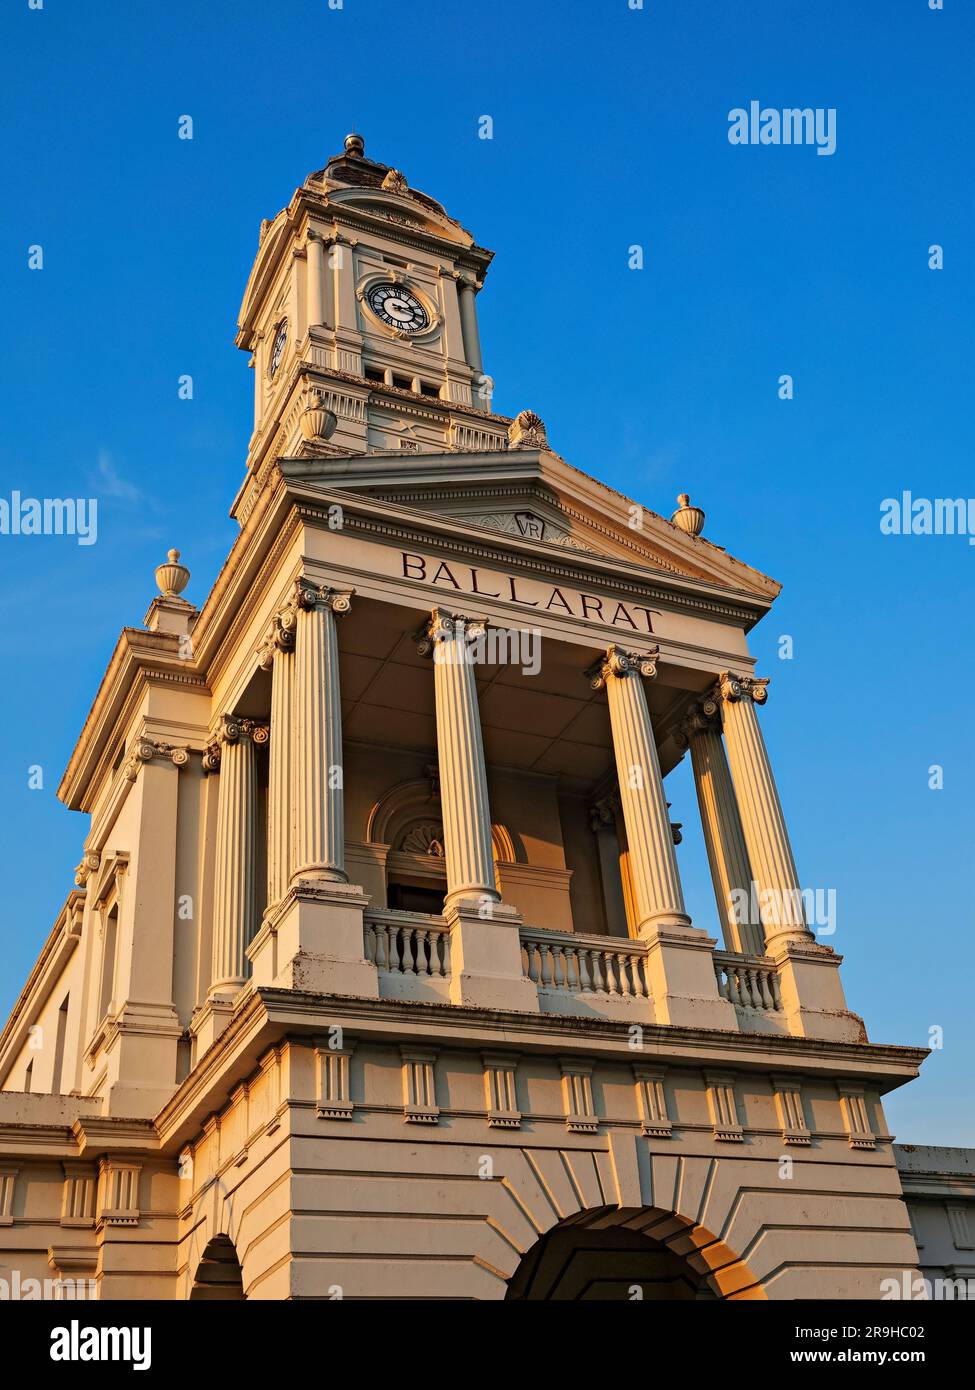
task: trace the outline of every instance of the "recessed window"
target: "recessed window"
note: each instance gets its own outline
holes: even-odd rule
[[[393,375],[392,382],[394,387],[401,390],[412,391],[413,387],[412,379],[407,378],[397,375]]]
[[[434,398],[440,398],[440,387],[431,383],[421,382],[420,387],[421,394]]]
[[[365,379],[377,383],[384,384],[385,380],[385,375],[382,369],[367,366],[364,370]]]
[[[414,884],[393,882],[388,885],[388,900],[390,908],[404,911],[417,912],[434,915],[443,913],[444,893],[441,889]]]

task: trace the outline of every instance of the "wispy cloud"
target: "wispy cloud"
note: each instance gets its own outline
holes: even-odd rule
[[[129,481],[120,474],[111,456],[106,450],[101,449],[98,458],[98,484],[101,497],[111,497],[133,503],[145,502],[145,494],[134,484]]]

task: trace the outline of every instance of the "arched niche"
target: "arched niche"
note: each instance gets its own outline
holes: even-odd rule
[[[375,803],[367,819],[365,844],[361,850],[381,867],[386,906],[394,909],[440,913],[447,888],[441,800],[433,778],[421,778],[402,782],[391,788]],[[506,825],[498,823],[492,826],[492,846],[499,889],[498,865],[525,862],[524,848]]]

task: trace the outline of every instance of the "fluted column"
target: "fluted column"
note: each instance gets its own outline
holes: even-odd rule
[[[270,909],[288,893],[292,869],[294,829],[293,825],[295,657],[296,605],[292,605],[275,615],[260,654],[260,665],[272,671],[267,816],[267,904]]]
[[[225,715],[218,737],[208,746],[203,765],[211,772],[219,767],[220,780],[217,813],[210,997],[234,994],[245,983],[247,962],[245,952],[253,933],[255,912],[256,786],[256,746],[267,743],[268,727]]]
[[[642,679],[656,675],[656,654],[629,653],[618,647],[611,647],[603,660],[590,670],[592,688],[606,687],[620,794],[629,852],[637,931],[641,933],[658,924],[690,926],[683,899],[657,751]]]
[[[813,939],[805,921],[804,907],[790,840],[755,707],[767,700],[767,681],[727,672],[718,681],[717,695],[720,700],[726,748],[767,949],[791,942],[807,944]]]
[[[294,847],[291,879],[345,880],[341,704],[336,615],[350,611],[352,591],[333,589],[299,580],[296,598],[294,760]]]
[[[469,643],[484,633],[484,623],[436,609],[418,646],[422,654],[433,655],[441,803],[443,815],[448,893],[446,903],[474,897],[500,902],[496,887],[492,846],[492,826],[474,672],[469,653]]]
[[[763,954],[765,948],[760,924],[751,922],[747,906],[750,902],[752,876],[734,789],[721,734],[717,701],[709,696],[693,708],[682,725],[680,736],[682,742],[689,746],[694,780],[719,917],[726,950],[748,954]]]
[[[323,325],[326,321],[324,258],[324,244],[317,234],[309,233],[307,243],[307,281],[306,285],[307,313],[308,327]]]

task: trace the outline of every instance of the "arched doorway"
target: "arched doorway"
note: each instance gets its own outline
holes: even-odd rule
[[[241,1266],[232,1241],[225,1233],[210,1240],[205,1249],[197,1269],[192,1289],[189,1296],[190,1300],[211,1301],[242,1301],[246,1298],[243,1287]]]
[[[703,1301],[728,1297],[765,1299],[765,1294],[740,1258],[719,1239],[686,1218],[657,1208],[596,1208],[565,1219],[543,1234],[525,1253],[508,1280],[507,1301]]]

